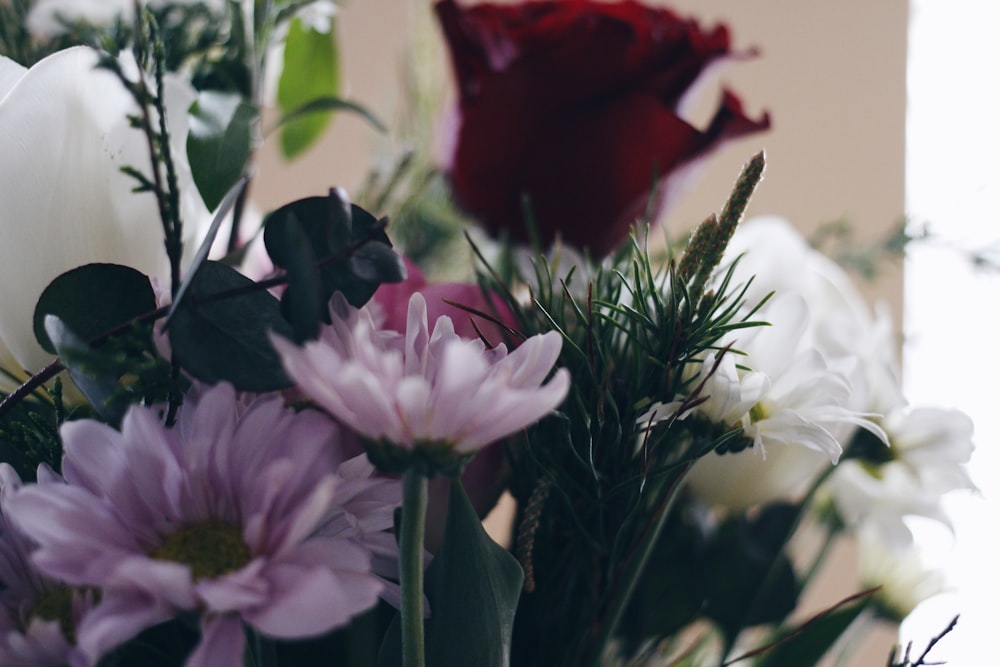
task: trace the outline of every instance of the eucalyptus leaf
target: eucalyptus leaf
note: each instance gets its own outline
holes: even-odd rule
[[[234,205],[236,201],[246,188],[248,181],[247,177],[241,177],[230,189],[222,201],[204,238],[188,267],[185,277],[177,291],[170,309],[164,319],[163,328],[167,327],[177,308],[182,302],[201,265],[206,261],[222,223]]]
[[[341,76],[334,22],[328,34],[308,27],[299,17],[290,22],[285,42],[283,69],[278,83],[277,98],[278,107],[283,117],[295,113],[316,100],[338,97],[341,86]],[[310,147],[321,135],[331,120],[330,112],[300,114],[282,125],[280,131],[280,145],[284,156],[289,159],[296,157]]]
[[[319,273],[312,247],[301,224],[292,212],[284,224],[277,227],[277,233],[283,237],[278,241],[272,240],[275,245],[280,243],[288,280],[287,287],[282,296],[282,308],[284,316],[292,323],[296,340],[302,342],[316,338],[323,315],[325,305]]]
[[[36,306],[33,318],[34,333],[41,346],[49,353],[57,354],[57,347],[48,335],[45,322],[46,316],[54,315],[81,340],[88,342],[137,317],[155,310],[156,298],[148,277],[133,268],[114,264],[96,263],[75,268],[55,278],[42,293]]]
[[[495,543],[486,533],[460,482],[456,480],[452,483],[444,538],[440,549],[426,573],[424,587],[432,612],[425,625],[427,664],[436,667],[508,667],[510,660],[510,646],[513,623],[523,581],[523,572],[519,563],[508,551]],[[401,663],[401,636],[398,618],[388,630],[379,658],[379,667],[398,667]]]
[[[287,298],[291,300],[312,298],[316,295],[304,292],[313,279],[306,277],[307,270],[301,264],[309,257],[302,249],[294,247],[294,243],[308,243],[315,261],[314,267],[320,286],[319,299],[322,317],[327,318],[326,304],[335,292],[342,292],[354,307],[364,306],[381,283],[401,281],[405,276],[405,265],[392,248],[384,230],[384,223],[359,207],[350,204],[341,190],[333,189],[327,197],[310,197],[290,203],[269,214],[265,220],[264,241],[270,257],[275,265],[297,274],[288,277],[296,285]],[[286,313],[294,318],[295,307],[286,303]],[[289,226],[296,226],[301,232],[287,232]]]
[[[120,421],[128,406],[128,402],[120,392],[120,385],[117,377],[94,372],[93,365],[87,363],[93,353],[86,342],[71,330],[58,316],[49,314],[44,319],[44,325],[47,337],[53,344],[74,383],[86,397],[97,413],[108,422],[116,424]]]
[[[256,108],[244,101],[243,97],[236,93],[209,90],[200,92],[189,110],[190,128],[187,143],[187,150],[193,178],[208,209],[214,210],[243,175],[251,151],[253,126],[259,115]]]
[[[405,267],[401,262],[399,256],[387,245],[375,242],[363,245],[350,256],[350,268],[354,276],[368,283],[389,283],[402,281],[406,276]]]
[[[271,344],[269,336],[272,332],[290,339],[294,337],[293,329],[282,315],[278,300],[264,290],[256,289],[254,282],[231,268],[217,262],[206,261],[192,281],[188,297],[178,308],[168,330],[174,356],[191,375],[207,383],[229,382],[242,391],[270,391],[285,388],[291,384],[284,372],[280,359]],[[243,291],[238,296],[220,296],[222,292]]]

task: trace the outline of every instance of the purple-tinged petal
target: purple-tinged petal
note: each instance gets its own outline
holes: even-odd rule
[[[245,644],[245,636],[242,624],[238,617],[230,615],[212,615],[204,617],[201,624],[201,640],[186,662],[184,667],[242,667]]]
[[[141,591],[135,590],[124,591],[108,589],[104,591],[100,604],[85,617],[77,629],[77,645],[92,664],[121,644],[136,636],[143,630],[170,619],[177,612],[173,607]]]
[[[275,565],[268,573],[268,579],[274,588],[270,602],[259,609],[243,615],[249,623],[266,634],[284,638],[300,638],[321,634],[346,623],[354,616],[374,606],[383,587],[382,583],[368,573],[351,574],[342,571],[335,573],[324,567],[306,569],[296,565]]]

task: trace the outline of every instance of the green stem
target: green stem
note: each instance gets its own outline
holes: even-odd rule
[[[250,627],[250,632],[252,636],[251,650],[255,667],[278,667],[277,646],[274,640],[264,636],[259,632]]]
[[[665,491],[657,513],[639,540],[636,548],[626,562],[622,570],[623,580],[620,585],[614,586],[617,592],[610,602],[600,626],[600,631],[590,653],[595,665],[600,664],[605,648],[614,635],[626,608],[631,599],[670,514],[683,482],[694,463],[693,461],[682,466]]]
[[[403,501],[400,534],[400,581],[402,597],[401,617],[402,623],[402,637],[403,667],[425,667],[423,601],[423,541],[428,490],[427,477],[412,468],[405,473],[403,480]]]
[[[835,469],[835,465],[830,465],[816,478],[799,504],[784,536],[783,541],[786,545],[797,529],[810,506],[814,497]],[[766,599],[768,593],[777,580],[779,570],[777,557],[772,563],[766,574],[757,587],[754,597],[745,614],[744,619],[752,618]],[[733,630],[732,636],[727,638],[727,646],[719,662],[720,667],[724,667],[729,652],[734,648],[740,634],[747,625],[745,621]]]

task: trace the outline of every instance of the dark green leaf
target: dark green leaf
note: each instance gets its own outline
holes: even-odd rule
[[[282,309],[285,317],[292,323],[297,342],[316,339],[325,306],[319,274],[314,253],[304,230],[294,214],[290,212],[284,224],[278,226],[275,233],[281,236],[280,240],[271,237],[273,244],[280,247],[287,273],[288,285],[282,296]]]
[[[164,329],[168,326],[177,308],[182,302],[201,265],[206,261],[214,241],[222,223],[247,185],[248,181],[247,177],[242,177],[233,186],[226,195],[216,213],[206,235],[187,269],[187,273],[181,285],[177,290],[176,295],[169,311],[164,319],[163,325]]]
[[[131,320],[156,309],[156,299],[148,277],[133,268],[112,264],[89,264],[69,271],[55,278],[43,292],[36,306],[33,322],[35,337],[46,351],[55,354],[56,348],[46,332],[45,317],[54,314],[81,340],[88,342]]]
[[[92,371],[93,364],[87,363],[93,353],[85,341],[70,330],[66,324],[58,316],[49,314],[45,317],[44,324],[48,339],[53,342],[55,349],[74,382],[100,416],[111,423],[118,423],[129,405],[121,393],[118,377]]]
[[[328,34],[307,27],[300,19],[294,19],[290,22],[285,43],[283,69],[278,83],[277,100],[279,109],[284,117],[296,112],[309,103],[319,99],[338,97],[341,85],[337,43],[333,24]],[[329,123],[331,117],[328,112],[301,115],[282,125],[280,137],[281,150],[286,158],[292,158],[302,153],[317,140]]]
[[[756,667],[786,667],[792,665],[816,665],[868,605],[869,599],[863,599],[852,604],[835,610],[825,615],[815,618],[802,628],[801,632],[780,643],[765,654]]]
[[[213,91],[201,91],[189,111],[190,127],[187,143],[187,150],[193,178],[209,211],[215,209],[242,175],[252,147],[252,126],[258,116],[258,111],[238,94]]]
[[[523,581],[523,573],[517,560],[505,549],[496,544],[483,530],[480,520],[460,483],[456,480],[451,486],[450,503],[443,543],[427,572],[425,590],[431,609],[431,615],[425,625],[427,664],[437,667],[507,667],[510,659],[510,643],[514,617]],[[399,626],[397,621],[389,629],[379,657],[380,667],[397,667],[401,662],[401,642]]]
[[[217,262],[208,261],[204,263],[192,282],[188,298],[179,307],[168,329],[173,353],[182,366],[196,378],[209,383],[227,381],[242,391],[269,391],[284,388],[291,384],[284,373],[281,362],[269,339],[270,332],[293,339],[293,329],[282,316],[278,300],[265,291],[253,288],[254,282],[233,269]],[[247,290],[238,296],[219,297],[214,295],[234,290]]]
[[[329,197],[313,197],[295,201],[269,214],[265,222],[264,240],[270,257],[276,266],[302,274],[288,277],[299,285],[286,294],[289,300],[314,298],[314,292],[306,293],[313,278],[305,277],[306,269],[300,265],[308,258],[303,250],[293,247],[295,243],[307,242],[315,259],[313,267],[320,285],[319,300],[322,316],[326,318],[326,305],[334,292],[341,291],[352,305],[358,308],[367,302],[381,283],[398,281],[405,277],[405,267],[402,261],[392,250],[383,223],[359,207],[349,204],[341,190],[331,190]],[[294,320],[295,306],[289,302],[285,307]],[[287,232],[289,226],[296,226],[301,232]]]
[[[703,564],[706,589],[706,615],[717,623],[726,633],[736,633],[746,627],[782,621],[795,607],[798,600],[799,587],[791,562],[783,551],[790,524],[795,520],[796,508],[786,504],[774,504],[766,507],[753,519],[740,515],[723,525],[708,548]]]
[[[405,268],[399,257],[390,246],[380,243],[369,243],[360,247],[350,258],[350,265],[352,273],[361,280],[370,283],[388,283],[401,281],[406,277]]]

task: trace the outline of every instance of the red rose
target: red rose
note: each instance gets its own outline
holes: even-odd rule
[[[743,113],[739,99],[727,90],[711,124],[702,132],[676,115],[679,101],[710,63],[731,54],[729,31],[722,25],[708,31],[666,9],[650,8],[630,0],[612,3],[571,0],[542,1],[519,4],[483,4],[462,8],[453,0],[440,0],[435,6],[451,52],[459,93],[459,127],[448,171],[456,200],[494,234],[504,232],[517,241],[529,240],[522,201],[526,195],[541,242],[547,245],[557,238],[601,256],[613,250],[626,238],[630,226],[647,211],[654,178],[658,179],[656,191],[662,195],[671,173],[701,156],[726,139],[768,128],[768,116],[753,121]],[[664,203],[661,195],[651,208],[656,214]]]

